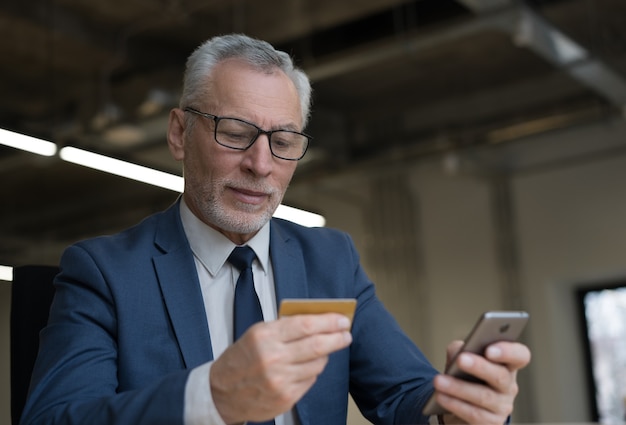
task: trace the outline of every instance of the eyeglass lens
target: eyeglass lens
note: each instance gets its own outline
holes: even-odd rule
[[[215,130],[216,141],[225,146],[243,150],[249,147],[263,131],[251,124],[237,119],[229,118],[219,118],[217,121],[217,126]],[[277,131],[269,132],[270,142],[270,149],[275,156],[286,159],[300,159],[306,150],[308,138],[301,134],[285,130],[279,130]]]

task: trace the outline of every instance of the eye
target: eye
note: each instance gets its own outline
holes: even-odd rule
[[[274,148],[281,149],[287,149],[291,148],[295,145],[297,141],[294,133],[284,132],[280,132],[276,132],[272,134],[272,144]]]
[[[239,141],[246,140],[246,141],[250,139],[249,135],[246,132],[242,131],[223,131],[219,133],[220,137],[224,137],[230,139],[228,140]]]
[[[246,145],[254,138],[257,133],[257,129],[243,122],[232,119],[221,119],[217,129],[217,136],[218,140],[231,144],[240,145]]]

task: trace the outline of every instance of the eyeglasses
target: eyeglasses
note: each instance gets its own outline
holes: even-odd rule
[[[239,150],[245,150],[252,146],[261,134],[267,135],[272,155],[280,159],[297,161],[303,158],[308,147],[309,142],[312,138],[305,134],[289,130],[276,130],[266,131],[253,124],[243,120],[235,118],[217,116],[199,111],[186,106],[183,110],[214,121],[214,137],[217,143],[228,148]]]

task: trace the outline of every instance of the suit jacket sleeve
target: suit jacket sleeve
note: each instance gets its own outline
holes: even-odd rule
[[[332,354],[326,367],[314,386],[297,405],[301,421],[308,424],[345,424],[348,391],[365,417],[375,424],[410,424],[427,423],[428,419],[421,414],[422,407],[433,391],[432,380],[437,373],[414,343],[409,339],[376,295],[375,287],[361,266],[359,256],[351,239],[346,233],[328,228],[304,229],[291,223],[275,220],[275,231],[271,246],[276,274],[277,294],[279,298],[307,297],[316,298],[357,298],[357,308],[352,327],[353,342],[349,348]],[[420,300],[415,300],[415,304],[418,309]],[[307,282],[299,286],[296,282]]]
[[[92,425],[155,424],[182,424],[183,416],[184,390],[188,372],[184,367],[180,354],[173,350],[162,353],[148,349],[150,345],[170,345],[166,340],[174,338],[165,320],[141,313],[140,305],[159,303],[158,296],[145,291],[145,295],[130,288],[113,288],[107,283],[108,279],[89,251],[80,246],[73,246],[66,251],[61,262],[61,273],[55,281],[56,291],[48,325],[41,333],[40,351],[33,374],[30,392],[21,423],[26,424],[88,424]],[[121,298],[125,303],[136,302],[138,315],[131,318],[133,308],[119,305]],[[130,332],[122,326],[121,321],[132,321],[135,331]]]
[[[428,418],[421,414],[422,408],[433,391],[432,380],[437,373],[414,343],[410,340],[374,293],[374,287],[366,277],[361,267],[356,266],[356,282],[364,282],[358,297],[358,316],[353,325],[353,343],[350,348],[350,393],[364,416],[374,423],[383,424],[420,424],[428,422]]]

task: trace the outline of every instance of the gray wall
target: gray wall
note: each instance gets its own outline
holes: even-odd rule
[[[307,198],[316,200],[329,220],[329,225],[350,230],[362,254],[365,267],[377,283],[380,296],[406,330],[437,367],[444,367],[444,347],[450,339],[463,337],[478,314],[487,309],[526,309],[532,318],[523,340],[534,350],[532,364],[520,374],[521,390],[514,417],[516,422],[587,422],[591,417],[588,388],[585,377],[580,324],[576,309],[574,293],[579,285],[601,284],[609,279],[626,277],[626,123],[617,120],[556,132],[509,145],[453,153],[356,175],[339,176],[303,191]],[[372,211],[382,209],[388,219],[394,217],[388,206],[402,196],[411,200],[403,205],[411,209],[412,221],[408,226],[403,213],[397,213],[396,220],[407,225],[399,228],[389,225],[386,241],[376,243],[381,234],[371,223]],[[392,253],[381,263],[382,251],[394,252],[398,247],[388,243],[390,239],[405,247],[407,235],[414,236],[414,264],[418,269],[411,280],[392,274],[393,267],[406,267],[409,262]],[[354,425],[365,423],[353,410],[349,422]],[[381,197],[380,181],[386,183],[387,196]]]
[[[573,291],[577,286],[626,275],[626,126],[621,120],[558,132],[513,144],[466,151],[369,170],[365,173],[347,173],[291,187],[289,199],[293,204],[316,205],[328,218],[328,225],[350,231],[360,251],[365,268],[377,284],[379,295],[407,332],[439,369],[443,366],[445,345],[452,339],[463,337],[477,316],[484,310],[518,308],[529,310],[532,319],[523,337],[534,352],[531,366],[520,374],[521,390],[514,419],[518,422],[586,422],[590,417]],[[0,351],[0,423],[9,423],[8,364],[8,322],[10,285],[0,282],[0,337],[4,342]],[[352,408],[349,422],[354,425],[365,423]]]

